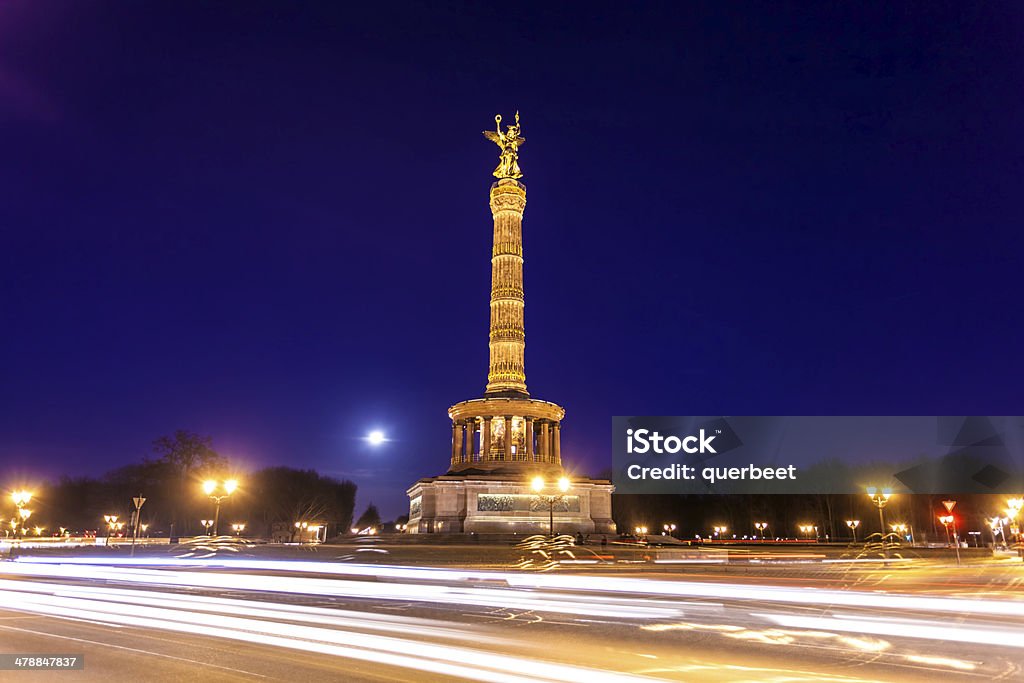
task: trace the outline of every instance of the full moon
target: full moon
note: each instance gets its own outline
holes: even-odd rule
[[[383,432],[378,430],[374,430],[368,434],[367,439],[370,445],[377,446],[381,444],[385,441],[385,436]]]

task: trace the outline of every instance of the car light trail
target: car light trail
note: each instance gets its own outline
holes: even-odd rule
[[[31,573],[41,570],[43,565],[68,565],[68,570],[58,575],[70,577],[82,575],[73,573],[72,566],[217,568],[239,571],[280,571],[352,576],[381,579],[409,579],[449,583],[481,581],[501,582],[511,587],[535,590],[559,590],[607,594],[614,593],[665,598],[733,599],[814,605],[830,605],[977,614],[982,615],[1024,617],[1024,601],[1016,601],[933,596],[924,596],[798,587],[745,585],[729,583],[647,579],[601,576],[561,575],[454,569],[404,567],[385,565],[356,565],[323,562],[246,560],[242,559],[194,560],[141,558],[133,561],[90,558],[19,558],[17,562],[0,565],[0,573]],[[286,584],[317,579],[287,578]],[[248,575],[232,574],[233,581]],[[403,592],[401,599],[416,599]],[[128,574],[122,580],[132,580]]]
[[[411,639],[300,625],[292,623],[183,610],[6,590],[4,608],[27,612],[127,626],[167,630],[290,648],[350,658],[451,676],[506,683],[534,683],[538,681],[577,681],[581,683],[647,680],[651,678],[554,663],[466,648],[422,642]]]

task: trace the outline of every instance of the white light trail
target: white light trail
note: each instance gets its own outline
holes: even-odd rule
[[[917,638],[962,643],[970,643],[1024,648],[1024,638],[1019,634],[1014,634],[1006,629],[988,629],[960,624],[953,626],[942,626],[924,622],[898,619],[878,619],[837,616],[831,617],[815,617],[775,614],[752,614],[783,626],[794,628],[816,629],[867,634]]]
[[[4,608],[52,616],[103,622],[118,625],[167,630],[321,653],[449,676],[504,683],[534,683],[538,681],[575,681],[581,683],[651,680],[649,678],[587,668],[408,639],[274,621],[200,612],[190,609],[175,609],[10,590],[4,590]]]
[[[684,598],[749,600],[812,605],[829,605],[976,614],[983,615],[1024,617],[1024,601],[960,598],[783,586],[763,586],[697,581],[643,579],[606,576],[561,575],[474,570],[367,565],[304,561],[247,560],[243,559],[195,560],[141,558],[131,561],[127,558],[115,560],[95,558],[21,558],[16,562],[0,566],[0,573],[18,573],[21,567],[48,565],[220,568],[233,571],[270,571],[308,573],[382,579],[411,579],[422,582],[500,582],[511,587],[534,590],[556,590],[607,594],[614,593],[665,598]],[[287,578],[288,583],[314,579]]]

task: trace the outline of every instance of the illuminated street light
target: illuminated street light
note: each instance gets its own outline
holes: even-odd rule
[[[207,535],[210,535],[210,529],[215,525],[215,520],[205,519],[200,520],[201,525],[205,528]]]
[[[33,493],[25,490],[20,490],[11,492],[11,498],[17,508],[25,507],[30,501],[33,496]]]
[[[816,525],[808,524],[798,525],[799,530],[805,535],[805,539],[809,540],[811,533],[813,532],[817,541],[817,531],[818,527]]]
[[[219,520],[221,504],[223,500],[230,497],[232,493],[236,491],[239,485],[237,480],[231,479],[220,481],[211,479],[203,482],[202,487],[203,491],[211,500],[215,502],[215,514],[213,522],[213,535],[219,535]]]
[[[556,484],[559,493],[549,494],[542,493],[548,485],[544,478],[540,476],[535,476],[531,482],[531,487],[535,493],[537,502],[541,504],[547,504],[549,511],[549,535],[554,538],[553,513],[555,504],[562,502],[565,498],[565,493],[569,490],[571,483],[569,479],[564,476],[559,478]]]
[[[991,530],[993,539],[993,547],[997,546],[996,535],[998,533],[1002,540],[1002,545],[1005,546],[1006,544],[1005,534],[1003,528],[1004,520],[997,516],[987,520]]]
[[[670,536],[674,536],[674,533],[677,528],[677,525],[673,523],[667,523],[663,524],[663,528],[666,533],[666,535]]]
[[[938,515],[938,521],[943,524],[946,533],[947,539],[947,546],[951,545],[950,531],[949,527],[953,522],[955,518],[951,515]]]
[[[889,555],[887,546],[885,544],[885,526],[883,509],[887,504],[892,494],[890,489],[886,488],[879,490],[875,487],[868,487],[866,490],[869,497],[878,509],[880,525],[880,539],[882,546],[883,558],[888,559]]]
[[[18,532],[18,526],[19,520],[21,525],[21,532],[24,536],[24,526],[25,522],[31,515],[31,511],[26,511],[25,508],[31,500],[34,494],[26,490],[17,490],[11,492],[11,499],[17,509],[17,515],[12,521],[12,532],[17,538]]]
[[[1011,528],[1011,533],[1013,534],[1016,543],[1020,543],[1020,530],[1017,524],[1017,518],[1020,514],[1022,508],[1024,508],[1024,498],[1015,497],[1007,500],[1007,515]]]
[[[119,518],[117,515],[104,515],[103,518],[108,528],[107,538],[109,544],[109,540],[113,535],[116,525]]]
[[[860,520],[846,520],[846,525],[850,528],[853,535],[853,541],[854,545],[857,542],[856,531],[860,524]]]
[[[755,522],[754,527],[758,530],[760,538],[763,542],[764,538],[764,532],[768,526],[767,522]]]
[[[725,526],[713,526],[714,537],[717,538],[721,535],[724,535],[729,529]]]

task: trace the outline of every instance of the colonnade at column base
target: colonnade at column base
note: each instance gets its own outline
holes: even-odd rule
[[[519,470],[530,467],[549,466],[561,466],[561,423],[566,412],[560,405],[532,398],[497,396],[486,396],[454,404],[448,410],[452,423],[450,471],[509,469]]]

